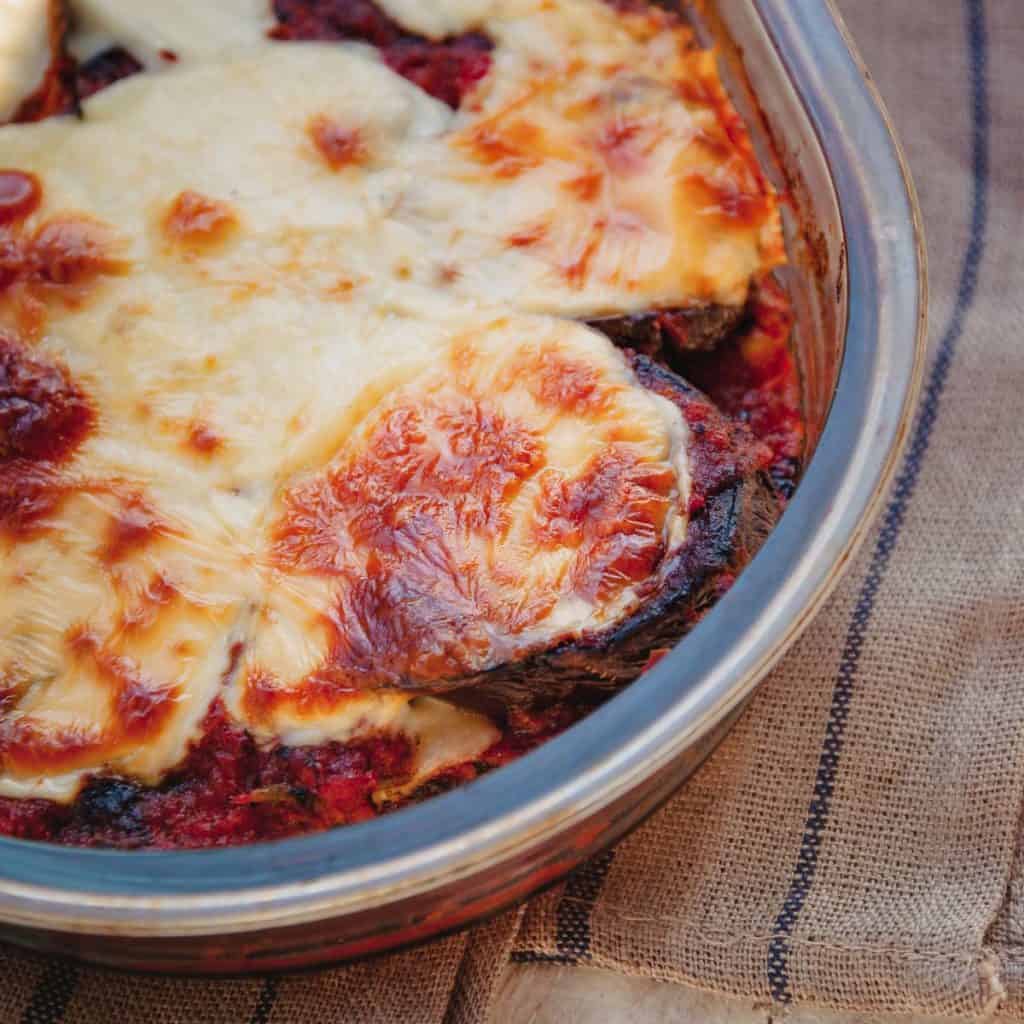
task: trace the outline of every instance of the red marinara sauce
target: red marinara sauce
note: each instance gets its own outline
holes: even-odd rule
[[[193,744],[183,765],[158,787],[145,787],[121,778],[98,778],[89,782],[71,806],[38,799],[21,800],[0,798],[0,834],[76,846],[169,849],[236,845],[317,831],[365,820],[463,783],[520,756],[559,733],[585,714],[588,706],[565,703],[537,711],[512,711],[501,739],[477,761],[452,768],[400,804],[377,806],[371,796],[377,788],[408,773],[412,751],[404,738],[380,736],[345,745],[335,743],[313,748],[260,747],[249,733],[232,723],[220,701],[207,714],[201,739]]]
[[[799,373],[791,343],[793,316],[790,300],[782,286],[773,278],[767,278],[759,284],[751,305],[749,326],[727,340],[712,352],[686,352],[678,355],[678,371],[707,394],[723,412],[748,425],[756,437],[769,446],[772,452],[772,461],[769,471],[779,497],[784,502],[793,494],[800,474],[805,436]]]
[[[40,205],[42,197],[42,190],[38,177],[33,174],[16,170],[5,169],[0,171],[0,227],[21,221],[31,215]]]
[[[370,818],[377,812],[370,797],[379,784],[406,771],[411,750],[401,737],[381,737],[347,745],[331,744],[315,748],[259,747],[252,736],[232,723],[219,701],[206,716],[201,740],[193,744],[183,765],[158,787],[144,787],[124,779],[107,778],[90,781],[73,804],[65,806],[42,800],[0,799],[0,834],[72,845],[129,848],[192,848],[231,845],[313,831]]]

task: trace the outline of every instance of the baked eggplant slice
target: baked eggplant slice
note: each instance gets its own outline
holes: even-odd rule
[[[646,388],[672,401],[690,425],[689,454],[694,483],[687,540],[673,556],[670,568],[646,594],[643,604],[622,622],[588,634],[517,664],[507,664],[480,675],[451,695],[465,705],[496,712],[499,706],[531,705],[564,698],[580,687],[614,687],[633,681],[659,652],[673,645],[695,625],[762,545],[779,517],[779,504],[765,471],[770,456],[744,425],[727,418],[701,391],[645,355],[631,352],[629,358],[637,377]]]
[[[785,261],[777,197],[757,166],[747,135],[719,82],[713,57],[681,20],[645,2],[593,3],[592,18],[581,19],[573,4],[555,3],[536,8],[496,5],[483,16],[456,2],[422,5],[384,0],[282,0],[242,15],[196,0],[154,7],[81,0],[55,5],[49,84],[15,119],[34,120],[73,110],[103,87],[139,72],[184,71],[234,55],[263,53],[268,64],[257,73],[278,83],[272,52],[303,47],[301,41],[370,43],[379,53],[373,60],[409,90],[441,101],[423,106],[389,82],[357,105],[303,104],[292,112],[330,169],[356,181],[358,168],[393,223],[379,248],[388,256],[371,267],[373,282],[401,288],[413,283],[426,294],[589,321],[620,343],[671,361],[676,352],[711,348],[735,327],[749,298],[750,284]],[[378,144],[395,129],[389,108],[414,103],[423,119],[408,134],[418,140],[396,160]],[[356,76],[339,62],[323,72],[333,80]],[[344,269],[352,281],[366,275],[366,259]],[[396,192],[395,162],[405,184]],[[80,19],[68,29],[68,9]]]
[[[565,321],[520,317],[475,323],[458,333],[449,353],[380,397],[324,464],[283,488],[266,521],[273,581],[255,612],[228,705],[249,728],[268,735],[335,738],[375,703],[469,689],[524,702],[554,695],[582,681],[616,685],[638,675],[654,649],[678,639],[757,548],[772,523],[773,501],[762,474],[771,456],[744,425],[725,417],[704,394],[644,355],[618,351],[597,333]]]
[[[734,334],[745,319],[745,306],[712,304],[687,308],[656,310],[635,314],[603,317],[587,320],[588,325],[603,333],[616,344],[672,365],[685,352],[714,350],[718,344]]]

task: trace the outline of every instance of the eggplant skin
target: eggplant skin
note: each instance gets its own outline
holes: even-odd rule
[[[711,351],[740,327],[747,315],[746,306],[711,304],[702,306],[646,311],[641,313],[600,317],[587,320],[587,326],[600,331],[619,347],[633,350],[672,365],[686,352]]]
[[[764,469],[769,455],[745,425],[729,419],[698,389],[644,355],[627,352],[639,381],[646,387],[677,404],[690,426],[690,464],[697,509],[692,508],[687,538],[658,582],[652,582],[640,608],[620,623],[459,682],[450,699],[484,710],[564,699],[580,688],[613,688],[632,681],[648,667],[652,654],[674,644],[700,620],[764,542],[779,517],[779,505]]]

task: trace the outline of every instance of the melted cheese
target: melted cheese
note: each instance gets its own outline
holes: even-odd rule
[[[733,305],[744,303],[751,279],[785,260],[774,195],[758,169],[745,134],[720,85],[712,53],[696,49],[688,29],[668,27],[659,14],[623,15],[595,0],[515,0],[503,3],[463,0],[426,4],[389,0],[381,5],[408,28],[435,37],[479,28],[495,41],[494,67],[459,116],[445,155],[426,153],[395,217],[411,231],[405,260],[429,274],[422,254],[442,251],[458,278],[453,290],[466,299],[506,302],[532,311],[581,316],[712,302]]]
[[[378,6],[397,22],[411,31],[435,40],[486,27],[488,16],[492,15],[499,7],[495,0],[449,0],[439,3],[424,3],[420,0],[379,0]]]
[[[621,620],[639,605],[643,587],[685,537],[689,480],[686,462],[686,429],[676,407],[639,387],[620,354],[599,335],[563,322],[514,318],[465,328],[417,372],[379,384],[371,379],[372,412],[331,431],[323,447],[330,459],[282,486],[269,512],[268,584],[249,630],[250,639],[231,693],[231,706],[256,734],[342,739],[361,726],[369,690],[398,712],[402,702],[380,690],[455,682]]]
[[[776,202],[718,80],[713,55],[695,48],[688,29],[668,26],[658,14],[622,15],[599,0],[515,0],[499,4],[478,0],[422,4],[391,0],[381,5],[405,27],[435,38],[477,28],[494,40],[493,68],[446,131],[428,131],[415,145],[378,153],[367,138],[365,166],[347,172],[377,197],[379,215],[344,241],[353,268],[369,266],[380,289],[402,276],[394,301],[422,308],[443,280],[445,293],[456,300],[576,317],[709,303],[743,304],[751,281],[785,260]],[[214,63],[213,77],[240,74],[218,63],[250,52],[258,63],[286,45],[266,40],[267,6],[252,0],[233,0],[229,5],[81,0],[85,31],[74,44],[83,53],[120,39],[150,68],[167,67],[159,51],[168,47],[187,62]],[[417,92],[388,71],[389,86],[356,71],[342,72],[350,90],[314,79],[321,57],[310,54],[309,70],[298,83],[314,82],[314,96],[327,84],[334,108],[322,112],[346,134],[377,120],[399,93]],[[188,109],[214,132],[209,147],[218,149],[230,118],[255,132],[266,126],[260,91],[222,93],[206,78],[220,100]],[[273,75],[269,65],[259,77],[268,95],[281,95],[280,109],[293,98],[295,84]],[[181,122],[182,88],[168,84],[166,101],[152,104],[164,116]],[[97,118],[109,99],[101,95],[86,107]],[[310,44],[289,44],[308,54]]]
[[[0,779],[0,795],[73,798],[85,772],[104,768],[154,783],[180,758],[220,687],[246,597],[246,578],[227,551],[229,543],[211,510],[195,503],[195,497],[152,486],[148,499],[160,508],[161,532],[124,558],[108,559],[103,552],[106,538],[125,514],[127,487],[138,487],[150,470],[142,465],[131,478],[89,483],[65,500],[39,537],[0,545],[0,678],[12,704],[0,727],[4,769]]]
[[[15,113],[21,102],[41,84],[50,61],[48,14],[51,0],[5,0],[0,5],[0,125]]]
[[[85,102],[85,117],[0,129],[5,165],[40,177],[44,203],[14,234],[27,246],[76,224],[111,255],[81,283],[66,268],[0,295],[0,330],[25,339],[36,357],[64,367],[98,410],[96,426],[60,471],[54,506],[23,532],[0,532],[0,794],[71,799],[88,773],[111,770],[155,783],[180,760],[216,696],[260,739],[305,745],[398,729],[416,741],[417,780],[481,753],[497,736],[487,720],[407,689],[463,679],[625,618],[687,535],[687,430],[676,407],[640,387],[621,355],[602,337],[559,317],[744,298],[750,279],[779,260],[772,197],[720,130],[715,102],[679,100],[681,79],[716,84],[711,58],[691,52],[684,37],[612,15],[596,0],[383,4],[407,28],[435,37],[480,27],[497,42],[492,73],[457,114],[391,72],[368,47],[268,42],[264,4],[82,2],[81,56],[116,41],[156,68],[163,47],[182,57],[178,65],[122,81]],[[723,216],[723,195],[745,216]]]
[[[269,0],[179,0],[173,3],[161,0],[77,0],[73,5],[77,28],[71,40],[71,53],[80,60],[85,60],[113,46],[124,47],[148,69],[158,69],[168,64],[167,54],[171,54],[180,61],[210,60],[263,42],[266,30],[273,25]]]
[[[395,801],[414,792],[422,783],[446,770],[476,760],[501,737],[499,730],[481,716],[434,698],[421,697],[404,704],[401,719],[393,725],[414,742],[414,761],[409,779],[405,782],[379,789],[373,796],[378,804]]]

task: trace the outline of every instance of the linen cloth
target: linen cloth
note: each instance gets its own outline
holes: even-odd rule
[[[680,795],[632,837],[582,869],[567,884],[472,932],[368,963],[293,976],[213,981],[127,976],[0,948],[0,1024],[89,1024],[119,1020],[182,1022],[457,1024],[485,1021],[509,960],[577,963],[686,983],[735,995],[860,1010],[1024,1019],[1024,849],[1019,838],[1024,776],[1024,422],[1024,2],[1020,0],[843,0],[842,9],[893,115],[916,178],[925,217],[931,273],[930,361],[926,389],[910,446],[882,520],[825,610],[765,684],[734,731]]]

